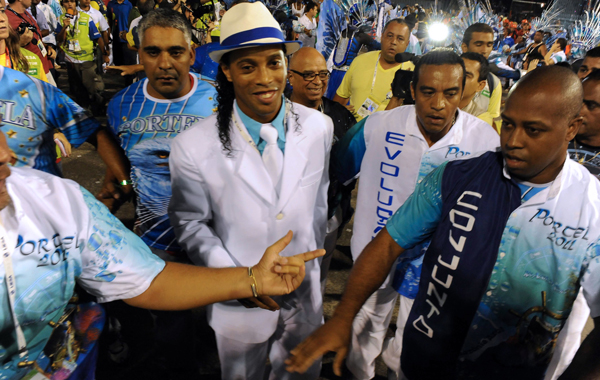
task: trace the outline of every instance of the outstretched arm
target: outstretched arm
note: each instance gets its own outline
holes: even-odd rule
[[[314,361],[329,351],[337,352],[334,363],[334,372],[341,377],[341,365],[347,353],[350,340],[353,319],[370,295],[378,289],[388,275],[394,262],[405,251],[392,238],[385,227],[367,246],[356,261],[348,280],[346,289],[340,303],[331,319],[291,352],[292,356],[286,361],[288,371],[304,373]]]
[[[189,309],[227,300],[253,297],[251,285],[255,282],[248,274],[248,268],[244,267],[228,268],[211,268],[173,263],[167,263],[162,271],[153,281],[148,289],[139,296],[124,300],[130,305],[143,308],[162,310],[180,310]],[[270,296],[288,294],[298,288],[305,276],[305,262],[324,255],[325,250],[318,250],[287,257],[282,257],[278,255],[290,242],[293,235],[290,230],[287,235],[268,248],[259,263],[253,267],[253,272],[256,279],[257,291],[259,296],[265,295]]]

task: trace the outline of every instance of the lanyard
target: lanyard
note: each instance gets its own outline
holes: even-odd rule
[[[32,20],[28,20],[12,9],[9,4],[9,6],[7,6],[8,11],[9,10],[22,20],[26,22],[28,25],[35,26],[31,21],[34,21]],[[38,30],[37,26],[35,32],[38,36],[40,41],[42,38],[42,37],[38,31]],[[27,11],[25,13],[27,16]]]
[[[6,230],[0,217],[0,252],[2,256],[6,274],[5,273],[8,291],[10,307],[17,338],[19,356],[22,358],[28,355],[26,340],[22,329],[17,317],[15,309],[16,283],[12,262],[11,251],[9,251],[7,244],[7,235]]]
[[[71,24],[69,30],[71,37],[74,37],[78,31],[77,19],[79,18],[79,14],[78,14],[72,19],[71,20]]]
[[[381,55],[381,53],[380,53],[377,60],[376,61],[375,66],[372,83],[370,94],[371,95],[373,94],[373,90],[376,82],[376,78],[379,62]]]
[[[242,136],[246,141],[250,145],[260,154],[257,145],[252,138],[248,133],[245,128],[243,129],[238,123],[237,116],[234,108],[232,112],[232,119],[236,127],[239,131]],[[284,133],[287,132],[287,116],[291,108],[291,103],[284,99],[285,104],[284,125]]]

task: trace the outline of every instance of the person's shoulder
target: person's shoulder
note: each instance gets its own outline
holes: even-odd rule
[[[372,61],[376,61],[378,58],[381,52],[380,50],[375,50],[373,51],[367,52],[360,55],[356,57],[354,61],[363,62]]]
[[[201,94],[200,95],[210,94],[214,94],[215,97],[217,93],[216,88],[213,84],[201,79],[201,74],[195,73],[191,73],[190,71],[190,75],[192,75],[197,83],[194,96],[195,95]],[[212,100],[214,99],[210,99],[208,100]]]
[[[57,93],[63,93],[58,88],[43,81],[26,74],[20,71],[4,67],[3,70],[2,79],[8,80],[10,84],[8,88],[2,89],[5,91],[10,91],[18,89],[21,98],[25,98],[32,99],[33,97],[42,99]],[[24,54],[26,59],[30,60],[29,55]],[[32,54],[38,57],[33,52]]]
[[[139,24],[139,23],[143,17],[142,15],[139,16],[133,19],[130,25],[130,29],[132,29]]]
[[[356,57],[351,64],[351,68],[354,67],[355,69],[359,66],[367,66],[374,65],[377,60],[381,51],[377,50],[376,51],[372,51],[361,54]]]
[[[27,196],[26,202],[31,202],[36,198],[43,202],[45,202],[49,205],[56,205],[58,200],[72,200],[72,197],[79,197],[81,194],[80,185],[73,181],[68,179],[64,179],[51,174],[34,169],[26,167],[12,168],[11,169],[11,174],[7,179],[7,183],[12,190],[13,194],[18,194],[20,199]]]
[[[574,198],[572,199],[581,198],[583,192],[584,201],[583,205],[591,211],[593,209],[596,218],[599,224],[600,222],[600,182],[599,178],[592,174],[590,172],[586,167],[571,159],[567,159],[563,170],[567,172],[566,185],[563,181],[563,186],[567,189],[566,192],[574,191],[580,195],[573,197],[567,193],[567,199]]]
[[[406,126],[406,122],[411,118],[415,120],[415,109],[414,105],[405,105],[394,108],[390,110],[379,111],[372,114],[368,117],[366,124],[374,126],[379,126],[383,128],[389,128],[390,125],[393,125],[398,128],[402,128],[402,129]]]
[[[310,108],[298,103],[291,102],[292,106],[292,112],[298,116],[298,121],[302,124],[306,124],[310,125],[312,130],[313,125],[308,123],[316,122],[319,126],[331,120],[328,116],[317,110]]]
[[[337,102],[329,99],[323,96],[322,100],[324,104],[328,108],[334,113],[341,114],[342,117],[355,119],[354,118],[354,117],[350,111],[344,106]]]
[[[459,116],[462,120],[462,125],[465,130],[479,130],[486,131],[483,133],[491,132],[498,136],[498,133],[494,131],[494,129],[487,123],[481,119],[473,115],[462,110],[458,109]]]
[[[305,106],[298,103],[291,103],[292,107],[291,112],[294,113],[290,116],[297,119],[297,121],[300,125],[302,135],[319,135],[328,136],[333,134],[333,122],[330,117],[317,110]]]
[[[143,89],[144,83],[148,80],[145,78],[128,86],[120,90],[117,94],[113,96],[109,103],[109,107],[112,105],[119,105],[119,107],[123,106],[128,105],[136,98],[144,98],[145,96]]]
[[[219,140],[217,124],[217,114],[215,113],[195,123],[189,128],[179,133],[175,138],[178,143],[184,145],[193,145],[205,147],[215,143],[215,139]],[[233,135],[234,131],[230,128],[230,135]]]

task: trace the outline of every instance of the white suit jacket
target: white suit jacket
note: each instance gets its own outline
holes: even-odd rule
[[[173,194],[169,209],[169,214],[179,242],[195,264],[210,267],[234,267],[255,265],[261,258],[266,248],[282,237],[291,229],[294,233],[293,240],[280,255],[288,256],[323,247],[327,221],[327,199],[329,154],[332,143],[333,127],[331,119],[319,112],[294,103],[292,109],[297,116],[288,115],[281,194],[277,196],[259,152],[247,142],[234,124],[230,125],[233,154],[228,158],[219,139],[215,114],[174,138],[169,161]],[[266,341],[275,331],[280,313],[259,309],[245,309],[237,300],[213,305],[209,309],[209,323],[216,333],[246,343],[258,343]],[[286,316],[292,315],[297,321],[319,325],[322,319],[322,295],[320,289],[320,264],[316,260],[306,264],[306,276],[302,285],[290,295],[275,299],[286,312]],[[240,121],[240,128],[245,128]]]

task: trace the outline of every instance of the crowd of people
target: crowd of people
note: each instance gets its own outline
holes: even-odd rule
[[[92,0],[0,0],[0,191],[0,294],[0,379],[95,379],[99,335],[115,329],[123,315],[110,304],[119,299],[133,307],[152,310],[159,378],[200,379],[191,309],[207,305],[208,323],[215,334],[222,379],[318,379],[324,353],[335,351],[334,372],[358,379],[373,379],[378,356],[388,365],[388,379],[591,379],[600,377],[600,326],[580,342],[587,318],[600,319],[600,47],[577,45],[571,36],[553,38],[531,20],[518,26],[489,16],[467,23],[458,40],[443,47],[426,33],[437,15],[418,6],[397,7],[366,1],[194,3],[174,0],[111,0],[106,4]],[[87,141],[93,144],[107,167],[101,190],[95,197],[73,181],[63,179],[59,158]],[[323,320],[323,297],[335,243],[353,217],[351,248],[354,265],[341,300],[330,320]],[[102,79],[106,70],[116,70],[126,77],[126,86],[107,100]],[[135,203],[136,222],[130,231],[113,215],[127,200]],[[56,86],[56,76],[66,71],[71,99]],[[127,353],[119,336],[109,347],[114,358]],[[399,309],[394,336],[386,339],[396,303]],[[93,117],[106,114],[107,126]],[[356,187],[356,213],[350,201]],[[336,25],[331,17],[344,8]]]

